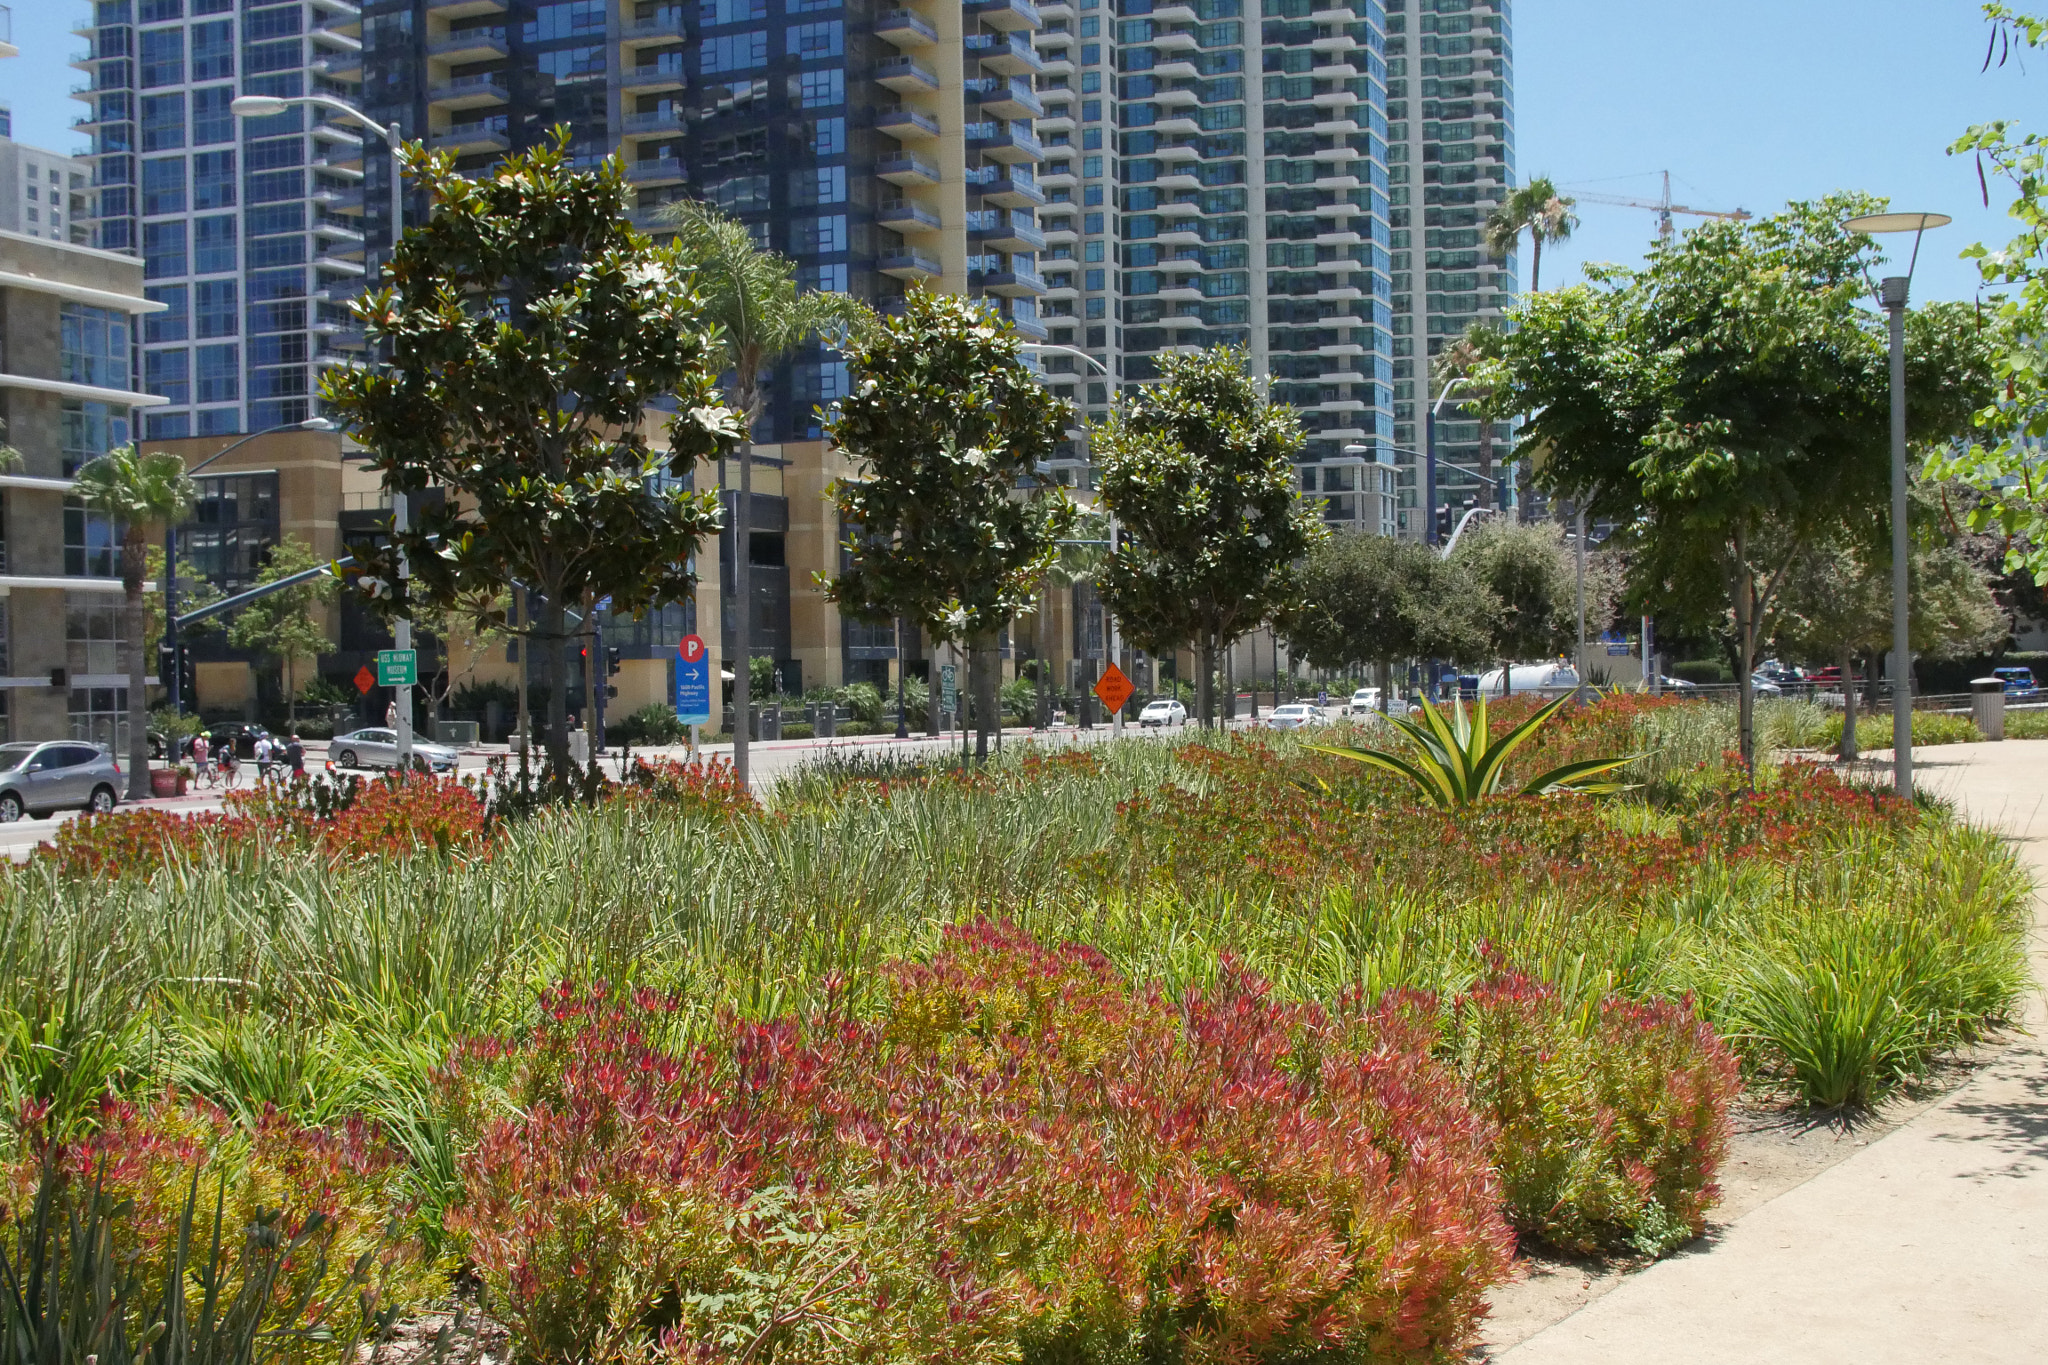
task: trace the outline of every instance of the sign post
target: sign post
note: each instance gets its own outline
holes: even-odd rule
[[[941,710],[958,719],[958,695],[957,666],[952,663],[940,665],[941,697]]]
[[[694,761],[700,742],[699,727],[709,721],[711,713],[710,694],[710,673],[707,647],[699,635],[686,635],[679,643],[675,689],[675,706],[679,720],[691,727],[691,748]]]

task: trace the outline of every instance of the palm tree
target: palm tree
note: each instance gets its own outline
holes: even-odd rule
[[[751,433],[764,408],[763,377],[782,358],[814,339],[839,336],[873,318],[864,306],[847,295],[799,290],[793,261],[758,246],[749,228],[698,202],[682,201],[670,213],[680,240],[695,267],[695,284],[703,298],[702,320],[719,326],[729,368],[728,396],[741,415],[740,483],[734,511],[735,635],[739,657],[733,668],[734,772],[743,783],[748,775],[748,718],[750,703],[750,643]],[[721,460],[721,488],[726,484]]]
[[[1522,232],[1530,233],[1532,248],[1530,293],[1539,290],[1541,253],[1544,243],[1568,240],[1579,221],[1574,213],[1575,200],[1560,196],[1549,177],[1536,177],[1509,195],[1488,217],[1484,230],[1487,250],[1495,259],[1503,259],[1515,249]]]
[[[128,667],[127,718],[129,733],[129,800],[149,795],[148,750],[144,702],[146,613],[143,592],[148,550],[146,531],[152,524],[184,521],[197,499],[197,487],[179,456],[161,451],[141,455],[132,443],[89,461],[77,473],[74,494],[87,508],[105,513],[121,528],[121,569],[127,607],[123,635]]]

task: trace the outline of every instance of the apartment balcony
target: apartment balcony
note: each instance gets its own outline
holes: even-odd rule
[[[1161,246],[1200,246],[1203,239],[1192,220],[1178,223],[1161,231],[1154,240]]]
[[[455,32],[428,42],[427,53],[430,58],[456,63],[474,63],[509,57],[509,47],[505,28],[479,27]]]
[[[1365,347],[1352,341],[1319,346],[1314,353],[1325,356],[1351,357],[1365,354]]]
[[[1067,80],[1075,74],[1077,68],[1068,51],[1063,49],[1044,53],[1040,75],[1047,80]],[[1064,86],[1049,86],[1045,89],[1064,89]]]
[[[681,134],[687,130],[687,122],[683,111],[671,105],[661,110],[627,114],[622,121],[623,131],[628,135],[644,136],[666,134]]]
[[[637,66],[621,72],[620,87],[622,91],[640,94],[683,89],[687,84],[685,68],[680,61],[666,60]]]
[[[363,59],[360,51],[331,53],[318,56],[309,63],[310,70],[317,75],[341,82],[355,82],[361,80],[363,72]]]
[[[1156,25],[1167,25],[1177,22],[1195,23],[1199,21],[1201,17],[1193,6],[1183,4],[1174,4],[1153,9],[1151,16]]]
[[[920,235],[942,231],[942,222],[938,214],[929,208],[910,200],[898,199],[884,202],[877,211],[877,222],[900,233]]]
[[[936,162],[913,153],[904,152],[881,159],[875,171],[879,178],[896,185],[922,187],[940,183],[941,172]]]
[[[1361,125],[1353,118],[1346,117],[1321,120],[1312,125],[1312,131],[1318,134],[1333,135],[1348,135],[1361,131]]]
[[[936,140],[939,136],[940,130],[936,117],[901,105],[878,110],[875,125],[877,130],[888,134],[903,142]]]
[[[1155,65],[1151,73],[1156,78],[1163,81],[1194,80],[1198,78],[1200,73],[1192,61],[1181,60],[1169,62],[1162,62]]]
[[[941,264],[936,257],[910,250],[883,253],[878,260],[876,269],[881,273],[902,280],[925,280],[939,277],[943,272]]]
[[[508,6],[507,0],[426,0],[427,15],[452,20],[492,15],[502,15],[507,12]]]
[[[359,280],[368,274],[362,263],[339,256],[327,254],[324,250],[317,253],[312,263],[318,270]],[[354,298],[360,291],[356,286],[339,281],[331,281],[323,279],[320,283],[329,288],[345,288],[351,291],[338,296],[342,298]]]
[[[1036,341],[1046,341],[1050,336],[1050,331],[1035,319],[1013,315],[1007,315],[1007,319],[1019,334]]]
[[[307,29],[307,36],[316,47],[331,51],[361,53],[363,45],[358,32],[360,26],[358,20],[346,20],[329,23],[316,23]]]
[[[1318,53],[1348,53],[1361,47],[1356,40],[1348,34],[1340,34],[1332,36],[1314,38],[1310,44],[1311,50]]]
[[[963,42],[965,54],[970,60],[978,59],[984,71],[1014,77],[1032,76],[1045,70],[1045,59],[1033,48],[1029,39],[1011,34],[967,34]]]
[[[688,179],[687,163],[676,157],[647,157],[628,162],[627,177],[629,183],[639,186],[653,186],[685,183]]]
[[[983,202],[1010,209],[1043,207],[1047,202],[1047,196],[1027,170],[1021,167],[1012,167],[1009,174],[986,182],[980,187]]]
[[[1014,267],[1008,270],[982,272],[978,279],[986,292],[1009,297],[1037,297],[1046,293],[1046,286],[1042,277],[1028,268]]]
[[[461,77],[454,77],[430,87],[428,97],[429,106],[454,110],[503,106],[509,102],[509,91],[504,73],[480,73]]]
[[[1336,90],[1313,95],[1310,100],[1316,107],[1324,109],[1349,109],[1362,102],[1359,96],[1347,90]]]
[[[361,15],[361,7],[350,0],[311,0],[312,8],[338,19],[360,21]]]
[[[1199,190],[1203,186],[1199,176],[1188,170],[1172,170],[1162,174],[1153,182],[1156,188],[1163,191]]]
[[[939,78],[931,68],[909,56],[900,56],[877,63],[872,77],[877,83],[901,94],[922,94],[936,93],[940,88]]]
[[[1176,115],[1158,120],[1153,126],[1153,132],[1159,136],[1199,135],[1202,131],[1200,124],[1194,118],[1183,115]]]
[[[313,234],[322,240],[322,250],[345,256],[360,255],[367,239],[359,223],[320,213],[312,227]]]
[[[1049,302],[1058,302],[1071,301],[1080,295],[1072,271],[1046,274],[1047,288],[1044,299]]]
[[[977,21],[990,28],[1005,31],[1037,30],[1043,26],[1043,18],[1037,6],[1029,0],[969,0],[963,7],[963,17],[971,21]]]
[[[365,212],[362,193],[358,190],[345,191],[322,187],[307,197],[318,211],[328,216],[343,215],[358,217]]]
[[[1366,240],[1364,236],[1354,230],[1345,229],[1320,232],[1312,240],[1318,245],[1347,246],[1360,244]]]
[[[876,22],[876,34],[899,49],[909,50],[931,46],[939,40],[937,30],[930,22],[913,11],[898,9],[883,14]]]
[[[1042,20],[1074,19],[1075,10],[1072,0],[1052,0],[1051,3],[1041,4],[1038,6]]]
[[[1333,170],[1328,173],[1317,177],[1313,183],[1314,188],[1341,191],[1363,188],[1364,183],[1359,177],[1348,170]]]
[[[1076,125],[1071,113],[1071,105],[1064,103],[1048,107],[1047,113],[1036,121],[1036,131],[1042,135],[1071,134]]]
[[[1071,163],[1062,162],[1040,167],[1036,182],[1041,189],[1073,189],[1079,181],[1071,168]],[[1055,165],[1059,169],[1051,169]]]
[[[1071,220],[1060,220],[1064,225],[1057,226],[1049,224],[1042,226],[1041,231],[1048,245],[1071,245],[1077,241],[1079,235],[1071,225]]]
[[[1171,302],[1200,302],[1204,296],[1198,284],[1190,279],[1161,288],[1155,297],[1162,301]]]
[[[1187,87],[1158,90],[1151,98],[1152,102],[1164,109],[1170,106],[1177,107],[1195,107],[1201,103],[1200,97],[1195,89]]]
[[[1008,120],[1035,118],[1044,114],[1043,106],[1027,79],[1019,77],[1004,78],[983,78],[965,82],[965,92],[969,102],[977,103],[982,114]]]
[[[979,229],[978,237],[985,248],[1008,253],[1025,252],[1036,253],[1046,247],[1046,239],[1026,213],[1013,211],[1006,213],[998,212],[992,225]]]
[[[645,19],[633,19],[623,23],[620,34],[621,41],[631,43],[650,41],[676,41],[689,37],[683,7],[672,5],[657,10]]]
[[[311,169],[354,183],[360,183],[364,178],[359,152],[345,153],[340,156],[315,158],[310,164]]]
[[[1010,164],[1034,163],[1044,159],[1044,146],[1036,137],[1027,132],[1020,132],[1016,129],[984,124],[971,126],[968,142],[970,147],[981,152],[990,159]]]

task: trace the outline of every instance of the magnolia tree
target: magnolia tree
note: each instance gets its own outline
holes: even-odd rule
[[[1592,519],[1613,521],[1630,553],[1631,595],[1661,613],[1664,602],[1696,602],[1702,584],[1712,584],[1728,608],[1728,638],[1738,671],[1741,753],[1753,759],[1754,731],[1750,676],[1785,574],[1807,547],[1844,525],[1881,515],[1889,485],[1889,375],[1882,321],[1868,306],[1867,271],[1877,265],[1872,239],[1845,231],[1844,220],[1882,206],[1864,195],[1834,195],[1749,224],[1715,222],[1653,249],[1643,268],[1594,267],[1591,285],[1531,296],[1516,309],[1512,328],[1472,337],[1486,357],[1476,371],[1505,410],[1533,413],[1526,431],[1546,487],[1583,505]],[[1987,361],[1966,309],[1934,304],[1908,319],[1909,431],[1923,444],[1953,438],[1987,390]]]
[[[1294,456],[1304,438],[1293,410],[1268,403],[1246,371],[1243,351],[1219,349],[1161,358],[1161,383],[1141,391],[1093,433],[1101,501],[1120,524],[1119,545],[1107,559],[1100,581],[1102,595],[1128,637],[1155,654],[1192,646],[1200,657],[1196,706],[1204,726],[1212,724],[1216,654],[1262,623],[1292,610],[1299,597],[1299,561],[1326,535],[1313,508],[1299,499]]]
[[[1019,337],[980,303],[927,291],[912,291],[902,314],[866,328],[850,342],[851,390],[828,425],[830,434],[859,472],[837,487],[838,508],[849,533],[845,571],[827,581],[827,596],[857,620],[884,621],[900,616],[917,621],[934,640],[968,645],[978,726],[977,753],[985,756],[996,717],[996,644],[998,633],[1030,605],[1074,519],[1074,508],[1058,488],[1034,481],[1036,466],[1051,457],[1071,416],[1067,405],[1049,394],[1022,360]]]
[[[438,485],[448,495],[383,544],[354,546],[357,585],[386,617],[505,600],[516,583],[539,598],[538,618],[512,627],[542,648],[548,686],[547,745],[552,768],[567,770],[568,609],[590,598],[611,598],[612,611],[630,614],[689,599],[695,589],[690,557],[720,521],[715,495],[690,490],[694,465],[728,450],[740,435],[738,419],[716,396],[722,354],[702,321],[686,258],[631,228],[625,169],[614,159],[589,172],[572,168],[565,131],[552,144],[512,158],[482,179],[457,172],[452,156],[411,147],[402,154],[406,172],[432,199],[428,222],[407,232],[390,265],[392,283],[352,305],[389,360],[376,368],[328,370],[322,395],[348,422],[395,497]],[[650,408],[671,397],[676,411],[650,423]],[[412,580],[400,582],[398,554],[408,555]]]

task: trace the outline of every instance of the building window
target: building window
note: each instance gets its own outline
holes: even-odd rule
[[[605,6],[602,0],[556,0],[536,7],[534,19],[523,25],[522,38],[527,43],[548,41],[586,35],[603,35],[605,28]]]
[[[187,275],[187,224],[183,221],[145,223],[143,230],[145,277],[151,279]]]
[[[705,74],[742,70],[765,65],[767,57],[767,35],[761,31],[703,39],[700,51],[700,71]]]
[[[790,196],[793,206],[825,205],[845,202],[847,190],[846,168],[842,166],[829,166],[796,171],[790,174]]]
[[[184,30],[179,28],[146,31],[141,34],[140,51],[140,85],[145,88],[184,83]]]
[[[61,378],[67,382],[124,390],[130,388],[130,328],[127,314],[66,301],[61,307]]]
[[[239,347],[231,345],[200,346],[197,350],[197,401],[201,404],[235,402],[239,400]]]
[[[792,222],[790,230],[790,254],[799,256],[837,254],[848,250],[847,218],[843,215],[829,215],[813,218],[801,218]]]
[[[236,220],[232,214],[194,220],[194,274],[228,273],[236,270]]]
[[[156,22],[173,21],[183,18],[183,0],[141,0],[139,8],[139,22],[146,24]]]
[[[833,107],[845,103],[843,68],[834,67],[825,69],[805,71],[792,81],[799,106],[803,108],[816,108]]]
[[[72,739],[101,746],[118,756],[127,754],[127,688],[70,688],[69,719]]]
[[[163,95],[145,96],[140,100],[142,148],[145,152],[179,149],[185,146],[185,97],[182,92]]]
[[[190,402],[189,368],[190,364],[189,352],[182,349],[146,351],[144,356],[145,380],[148,392],[166,398],[172,405],[183,406]],[[158,436],[164,435],[152,427],[151,434]]]
[[[834,20],[820,23],[793,25],[786,30],[785,54],[804,60],[814,60],[843,55],[844,43],[844,26],[842,21]]]
[[[63,475],[70,478],[84,463],[128,442],[130,438],[129,408],[82,400],[65,400],[62,408]]]
[[[180,551],[212,585],[227,593],[251,586],[270,551],[281,539],[278,499],[278,475],[272,472],[198,477],[199,496],[191,518],[179,532]]]
[[[186,157],[176,156],[143,161],[143,212],[147,216],[186,212]]]
[[[192,141],[194,146],[235,141],[234,119],[230,109],[233,93],[232,86],[219,86],[192,92]],[[232,175],[232,153],[226,153],[229,160],[229,174]]]
[[[234,151],[198,153],[193,158],[193,186],[194,208],[204,210],[234,207],[236,200],[236,167]]]
[[[231,79],[234,75],[234,47],[232,21],[222,21],[192,25],[191,78],[193,82],[221,79]]]
[[[197,335],[201,339],[236,335],[238,307],[237,299],[238,287],[236,279],[201,281],[197,286]]]
[[[699,9],[700,23],[711,26],[761,21],[766,18],[767,12],[766,0],[700,0]]]
[[[184,439],[190,435],[190,417],[189,413],[153,410],[145,416],[145,427],[148,438],[155,440]]]
[[[150,301],[163,303],[167,306],[164,312],[145,314],[143,323],[145,343],[164,342],[186,340],[189,331],[188,290],[184,285],[172,286],[151,286],[144,291]]]
[[[64,510],[64,572],[67,576],[110,578],[118,576],[118,541],[111,518],[105,513],[90,509],[77,499],[66,498]]]

